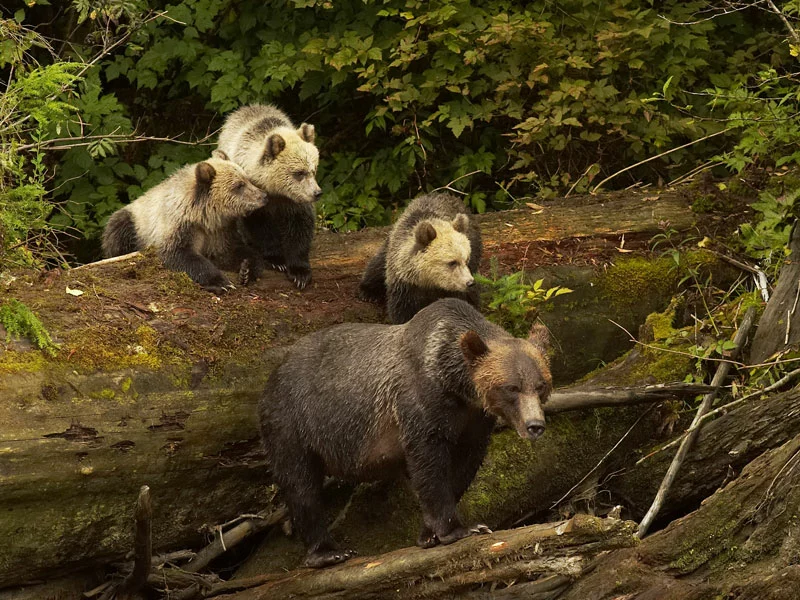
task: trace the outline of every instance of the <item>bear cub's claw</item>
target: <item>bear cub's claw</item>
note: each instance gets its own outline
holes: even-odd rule
[[[308,555],[304,562],[305,566],[312,568],[322,568],[343,562],[357,555],[356,551],[348,549],[346,550],[333,550],[316,552]]]
[[[312,277],[310,270],[298,270],[286,273],[289,278],[295,285],[298,289],[303,290],[310,282]]]
[[[202,288],[217,295],[221,295],[235,289],[234,285],[224,277],[215,277],[207,283],[201,285]]]

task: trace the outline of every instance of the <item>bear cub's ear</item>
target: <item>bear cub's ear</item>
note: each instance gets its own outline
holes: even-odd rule
[[[300,138],[305,141],[309,143],[314,143],[315,139],[315,128],[312,124],[302,123],[298,129],[297,132]]]
[[[545,325],[537,322],[532,327],[529,334],[528,341],[538,350],[542,353],[545,359],[548,359],[548,353],[551,348],[551,340],[549,331]]]
[[[460,344],[462,352],[468,364],[472,367],[482,357],[489,352],[489,348],[479,335],[473,330],[469,330],[460,336]]]
[[[223,151],[219,149],[214,149],[212,152],[212,157],[217,159],[229,161],[230,160],[227,154]]]
[[[195,172],[198,183],[204,186],[210,186],[216,174],[216,171],[210,163],[206,162],[202,162],[197,165]]]
[[[455,231],[466,234],[469,226],[469,217],[464,213],[460,213],[452,220],[451,224]]]
[[[437,232],[431,223],[427,221],[418,222],[414,232],[416,241],[422,248],[426,247],[437,237]]]
[[[276,133],[271,135],[267,140],[263,157],[263,160],[273,160],[285,149],[286,143],[284,139],[281,135]]]

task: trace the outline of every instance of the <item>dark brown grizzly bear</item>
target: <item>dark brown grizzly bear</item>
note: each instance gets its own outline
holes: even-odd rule
[[[547,336],[544,327],[535,327],[528,340],[518,339],[488,321],[464,300],[449,298],[436,301],[403,325],[341,324],[304,337],[289,350],[282,364],[272,373],[259,404],[261,435],[274,477],[285,495],[295,528],[308,548],[306,565],[319,568],[346,560],[354,553],[337,549],[324,522],[321,492],[325,474],[355,481],[385,479],[405,472],[420,502],[424,523],[417,543],[424,547],[450,543],[476,532],[487,531],[485,526],[466,527],[455,509],[481,464],[497,417],[502,418],[524,438],[534,440],[544,432],[543,403],[549,398],[552,385],[546,354]]]

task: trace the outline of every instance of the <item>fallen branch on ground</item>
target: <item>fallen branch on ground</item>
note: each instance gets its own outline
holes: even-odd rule
[[[607,550],[635,546],[635,523],[613,519],[602,519],[585,515],[577,515],[567,521],[537,525],[470,537],[448,546],[439,546],[431,549],[405,548],[378,556],[357,558],[331,568],[319,570],[303,569],[222,583],[213,587],[209,597],[225,594],[231,600],[261,600],[290,597],[299,599],[337,597],[355,600],[386,598],[390,593],[392,598],[449,597],[467,592],[483,585],[502,586],[510,582],[537,581],[556,575],[565,578],[556,580],[560,587],[578,578],[597,554]]]

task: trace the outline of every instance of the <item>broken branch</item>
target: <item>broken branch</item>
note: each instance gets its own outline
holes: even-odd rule
[[[731,362],[721,362],[718,367],[711,384],[714,389],[704,397],[692,423],[693,430],[683,440],[662,482],[650,508],[640,524],[637,536],[641,538],[645,535],[658,513],[670,489],[685,458],[695,441],[698,431],[697,426],[702,418],[710,409],[719,389],[727,376],[730,369]],[[733,340],[734,346],[731,352],[731,356],[736,356],[746,340],[755,319],[755,307],[749,307]]]

